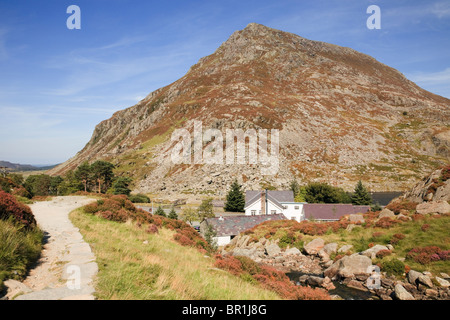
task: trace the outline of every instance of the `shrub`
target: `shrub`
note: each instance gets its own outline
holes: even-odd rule
[[[147,196],[143,194],[137,194],[135,195],[131,195],[129,196],[129,200],[134,203],[150,203],[150,198]]]
[[[37,225],[33,213],[29,207],[17,201],[15,197],[12,195],[0,190],[0,219],[5,220],[14,219],[15,222],[20,224],[27,228],[33,228]]]
[[[421,231],[426,232],[430,227],[430,225],[428,224],[423,224],[421,227]]]
[[[158,228],[156,225],[152,224],[150,224],[146,230],[146,232],[151,234],[155,234],[159,233]]]
[[[380,266],[381,264],[381,270],[385,271],[388,275],[395,275],[399,276],[403,274],[405,271],[405,266],[403,262],[397,259],[392,259],[390,260],[385,260],[381,261]]]
[[[400,240],[402,240],[406,237],[405,235],[401,233],[398,233],[393,235],[391,240],[390,241],[391,244],[393,245],[397,244]]]
[[[411,249],[407,254],[406,258],[414,261],[424,265],[436,261],[441,261],[439,260],[445,261],[449,259],[449,254],[450,250],[443,250],[436,246],[429,246],[425,247],[419,247]]]
[[[402,210],[405,210],[412,211],[416,209],[417,203],[406,200],[400,200],[398,199],[394,200],[385,207],[392,211],[396,214],[400,214],[401,209]]]
[[[376,257],[382,259],[387,256],[391,255],[391,251],[389,250],[384,249],[382,250],[381,250],[376,253]]]
[[[445,167],[444,167],[441,172],[441,176],[440,179],[443,183],[444,182],[449,179],[450,179],[450,165],[449,165]]]
[[[382,218],[381,218],[376,222],[375,227],[383,228],[388,229],[392,227],[393,226],[398,223],[397,221],[389,217],[384,217]]]

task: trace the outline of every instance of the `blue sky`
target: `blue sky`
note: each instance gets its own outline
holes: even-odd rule
[[[242,29],[250,22],[257,22],[273,28],[294,33],[309,39],[323,41],[353,48],[397,69],[410,79],[429,91],[450,98],[450,0],[395,0],[381,1],[359,0],[322,1],[318,0],[238,1],[207,1],[75,0],[9,1],[1,0],[0,5],[0,136],[0,160],[31,164],[52,164],[62,162],[75,155],[89,141],[96,124],[108,118],[116,111],[133,105],[154,90],[171,83],[181,77],[202,57],[213,53],[234,31]],[[373,3],[381,8],[381,30],[370,30],[366,27],[367,9]],[[81,30],[69,30],[65,24],[70,15],[65,12],[70,5],[78,5],[81,10]]]

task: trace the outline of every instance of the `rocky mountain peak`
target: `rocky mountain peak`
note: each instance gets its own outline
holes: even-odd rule
[[[313,40],[251,22],[245,29],[235,32],[214,53],[199,60],[184,77],[167,86],[150,93],[146,98],[134,106],[118,112],[97,126],[90,141],[76,156],[52,171],[57,174],[72,169],[85,160],[108,159],[117,164],[119,173],[133,177],[139,190],[145,192],[182,192],[188,190],[199,192],[224,190],[236,176],[249,189],[257,189],[268,183],[277,188],[286,188],[294,177],[300,181],[324,181],[351,190],[360,178],[373,190],[399,190],[420,180],[424,173],[448,160],[450,153],[450,100],[425,91],[407,79],[398,71],[352,49]],[[177,128],[186,128],[191,131],[193,121],[201,121],[205,128],[274,129],[280,130],[280,169],[276,175],[269,177],[261,176],[258,165],[176,165],[171,162],[171,133]]]

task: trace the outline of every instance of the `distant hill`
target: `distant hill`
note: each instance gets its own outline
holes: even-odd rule
[[[35,165],[35,166],[27,164],[21,164],[13,163],[6,161],[1,161],[0,159],[0,167],[4,167],[12,169],[14,171],[43,171],[51,169],[55,167],[57,165],[39,166]]]

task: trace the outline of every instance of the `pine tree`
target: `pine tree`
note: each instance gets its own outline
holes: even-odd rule
[[[235,212],[244,212],[245,201],[245,197],[243,192],[241,189],[241,185],[238,184],[238,183],[236,179],[232,184],[230,190],[227,195],[227,200],[224,209],[226,210],[224,211]]]
[[[355,205],[370,205],[374,202],[373,201],[371,197],[370,194],[364,185],[363,185],[361,180],[359,180],[355,188],[354,194],[352,196],[352,203]]]
[[[178,216],[176,212],[173,207],[172,208],[168,215],[168,218],[173,219],[178,219]]]
[[[164,211],[161,206],[159,206],[155,213],[155,215],[157,215],[161,216],[166,217],[166,213]]]

